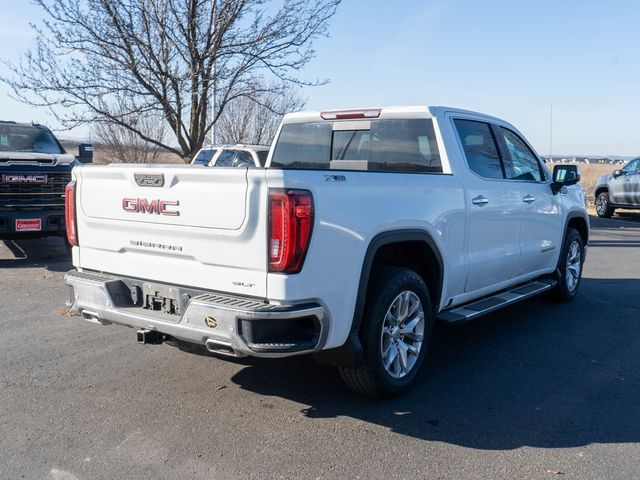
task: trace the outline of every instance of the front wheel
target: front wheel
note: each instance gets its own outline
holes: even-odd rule
[[[376,272],[372,279],[372,287],[369,292],[360,335],[364,352],[362,364],[357,368],[340,367],[340,373],[347,386],[357,392],[371,397],[388,398],[399,395],[410,389],[424,360],[433,325],[433,316],[427,287],[421,277],[410,269],[394,267],[385,267]]]
[[[570,228],[567,232],[559,261],[558,270],[558,285],[556,288],[556,298],[562,302],[569,302],[573,300],[577,294],[581,282],[584,259],[584,244],[581,236],[576,229]]]
[[[610,218],[613,214],[615,209],[611,206],[608,192],[602,192],[597,196],[595,205],[596,207],[596,212],[598,217],[605,218]]]

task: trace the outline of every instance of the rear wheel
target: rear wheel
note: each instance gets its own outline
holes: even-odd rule
[[[556,289],[556,298],[562,302],[569,302],[573,300],[577,294],[581,281],[584,258],[584,244],[581,236],[576,229],[570,228],[567,232],[560,258],[558,268],[559,277]]]
[[[378,270],[373,276],[360,335],[364,352],[362,364],[357,368],[340,367],[340,374],[347,385],[356,392],[373,397],[388,398],[396,396],[410,389],[424,360],[433,324],[433,316],[427,288],[421,277],[415,272],[406,268],[386,267]]]
[[[72,254],[72,245],[70,244],[66,235],[63,236],[65,247],[65,249],[68,256],[71,256]]]
[[[602,218],[610,218],[613,214],[615,209],[611,206],[608,192],[604,191],[606,192],[602,192],[597,196],[595,204],[596,210],[597,215]]]

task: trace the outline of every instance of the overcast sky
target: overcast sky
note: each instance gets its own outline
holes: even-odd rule
[[[583,1],[575,0],[540,0],[533,2],[506,0],[344,0],[330,27],[331,37],[316,42],[317,57],[302,74],[309,79],[329,78],[329,85],[304,90],[308,109],[417,104],[445,105],[476,110],[501,117],[515,124],[532,142],[540,154],[549,154],[550,105],[553,101],[553,153],[640,155],[640,137],[637,126],[640,109],[640,0]],[[40,21],[40,12],[28,1],[1,0],[4,27],[0,30],[0,57],[14,61],[28,48],[34,35],[27,24]],[[34,120],[56,126],[44,111],[27,108],[8,97],[6,86],[0,85],[1,119]]]

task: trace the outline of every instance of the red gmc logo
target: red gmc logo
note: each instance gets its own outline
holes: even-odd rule
[[[179,211],[171,208],[179,206],[179,201],[169,201],[157,199],[149,200],[142,198],[123,198],[122,205],[123,210],[133,213],[138,213],[162,215],[173,216],[179,216]]]

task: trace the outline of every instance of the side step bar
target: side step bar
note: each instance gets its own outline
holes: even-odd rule
[[[554,288],[557,284],[557,280],[551,279],[544,279],[521,285],[512,289],[500,292],[493,295],[440,313],[437,318],[442,321],[450,325],[461,323],[468,321],[513,304]]]

